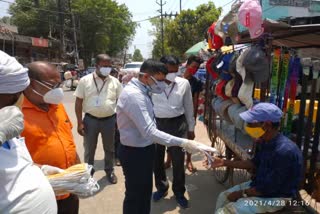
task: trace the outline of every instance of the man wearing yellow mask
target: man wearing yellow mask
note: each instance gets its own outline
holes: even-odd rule
[[[252,180],[233,187],[221,193],[217,200],[215,213],[258,213],[275,212],[283,208],[288,200],[296,198],[299,184],[302,178],[303,166],[303,161],[301,152],[296,144],[279,132],[279,128],[282,112],[276,105],[269,103],[259,103],[247,111],[240,114],[240,117],[246,122],[245,129],[248,134],[258,142],[258,149],[253,159],[249,160],[232,161],[216,158],[210,167],[214,168],[223,166],[251,170],[255,171],[255,175]]]

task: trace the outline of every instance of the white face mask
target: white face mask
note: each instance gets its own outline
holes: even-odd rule
[[[167,86],[165,82],[163,81],[159,81],[155,79],[155,78],[151,76],[151,78],[154,82],[154,84],[150,85],[149,84],[150,90],[150,92],[156,94],[160,94],[165,91],[165,90]]]
[[[36,80],[38,83],[51,90],[48,91],[48,92],[43,95],[35,90],[33,89],[32,89],[37,95],[42,96],[45,103],[50,104],[57,104],[61,103],[64,97],[64,93],[62,88],[55,88],[53,89],[47,86],[41,82]]]
[[[177,73],[169,73],[166,75],[166,79],[172,82],[174,82],[177,75]]]
[[[101,67],[100,70],[101,75],[105,76],[105,77],[109,75],[112,69],[111,67]]]
[[[62,89],[63,88],[57,88],[53,89],[47,92],[43,97],[44,101],[49,104],[57,104],[61,103],[64,97],[64,93]]]

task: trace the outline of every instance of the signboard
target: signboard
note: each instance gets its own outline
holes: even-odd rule
[[[40,38],[36,38],[32,37],[32,46],[39,47],[48,47],[48,40],[46,39]]]
[[[271,0],[269,1],[270,5],[275,6],[285,6],[300,7],[304,7],[308,8],[310,5],[310,1],[308,0]]]

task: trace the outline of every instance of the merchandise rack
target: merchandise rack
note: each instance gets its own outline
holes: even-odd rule
[[[219,157],[231,160],[246,160],[252,158],[256,148],[256,144],[242,131],[237,129],[231,124],[219,117],[211,106],[212,99],[216,97],[215,92],[215,87],[216,81],[212,79],[211,75],[207,73],[205,88],[205,97],[204,122],[207,128],[207,132],[211,141],[213,147],[217,149],[219,153]],[[287,48],[293,50],[301,48],[320,48],[320,25],[316,24],[297,26],[292,26],[270,20],[265,20],[264,24],[266,33],[265,40],[268,54],[271,61],[271,52],[275,47]],[[310,204],[310,206],[289,206],[276,213],[281,213],[304,212],[308,211],[312,213],[320,213],[320,202],[316,202],[311,196],[315,181],[315,172],[320,170],[315,163],[311,163],[311,166],[305,172],[305,177],[299,193],[300,198],[296,200],[302,200],[304,204]],[[214,170],[214,175],[217,181],[227,186],[232,186],[241,183],[250,179],[251,175],[247,170],[240,170],[227,167],[221,167]],[[318,149],[315,145],[317,140],[310,140],[310,151],[304,154],[305,163],[310,163],[311,160],[318,162]],[[260,41],[250,39],[248,32],[243,32],[240,36],[239,44],[251,43],[255,43]],[[261,101],[268,101],[268,87],[261,87]],[[309,93],[305,98],[301,99],[300,111],[304,110],[306,99],[310,97]],[[298,145],[303,145],[304,136],[302,136],[299,142],[295,141]],[[319,113],[315,124],[320,124],[320,116]],[[320,102],[320,92],[317,93],[316,100]],[[311,137],[319,136],[319,133],[313,132]],[[300,114],[300,117],[304,117],[304,114]],[[313,58],[318,56],[309,56]]]

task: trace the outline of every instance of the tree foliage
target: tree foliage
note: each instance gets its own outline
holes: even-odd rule
[[[141,53],[140,49],[135,49],[132,60],[135,61],[142,62],[143,61],[143,57]]]
[[[214,3],[210,2],[209,3],[200,5],[194,10],[184,10],[174,19],[165,19],[164,26],[164,34],[165,54],[174,54],[178,56],[182,57],[186,50],[196,43],[205,39],[205,34],[208,28],[212,23],[218,19],[221,13],[222,9],[215,7]],[[161,36],[159,36],[160,26],[160,20],[151,22],[155,28],[154,32],[158,32],[155,35],[153,54],[153,58],[159,58],[161,55],[161,41]]]
[[[119,4],[113,0],[71,0],[43,0],[17,0],[10,6],[10,12],[14,24],[18,26],[19,33],[27,36],[42,37],[46,38],[50,36],[61,41],[61,30],[67,42],[73,44],[73,31],[72,18],[71,14],[73,13],[75,17],[76,28],[78,36],[78,42],[80,51],[80,55],[88,60],[98,53],[106,53],[114,57],[125,48],[134,35],[137,24],[132,21],[132,15],[124,4]],[[59,9],[62,10],[63,13],[58,13]]]

